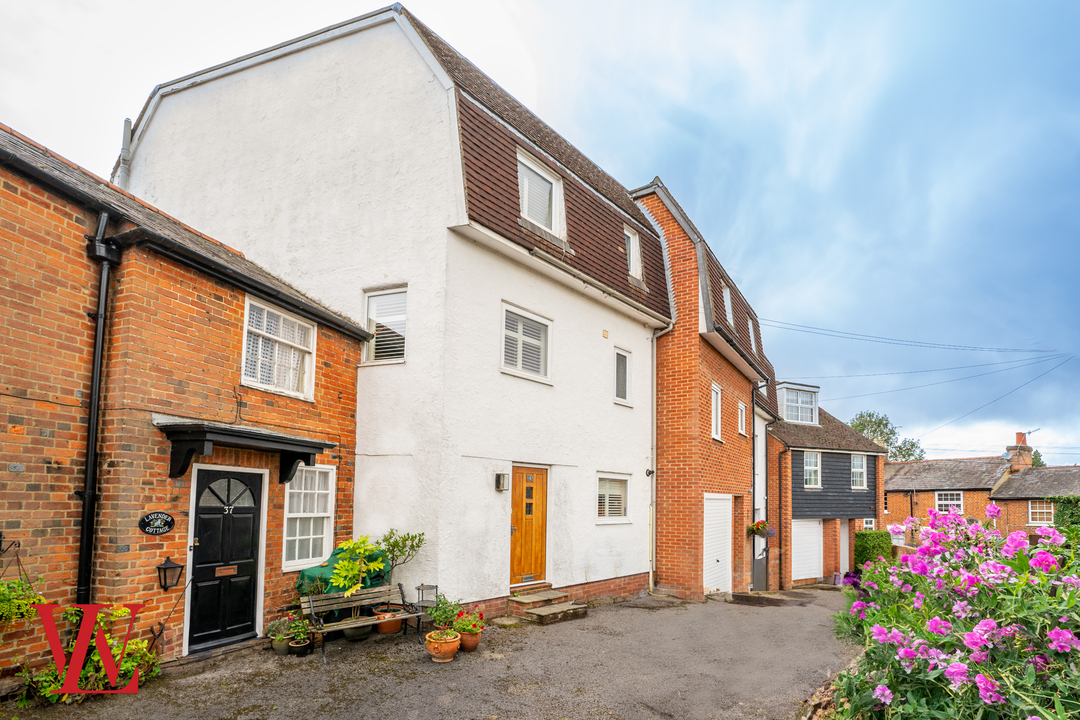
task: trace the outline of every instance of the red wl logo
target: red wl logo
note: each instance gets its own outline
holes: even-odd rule
[[[85,664],[91,641],[95,643],[104,670],[111,685],[115,687],[119,679],[119,666],[123,661],[136,615],[146,604],[123,605],[130,613],[129,624],[121,650],[119,660],[115,659],[104,630],[98,623],[99,615],[111,606],[96,604],[74,605],[83,611],[82,618],[70,658],[66,657],[55,622],[54,613],[59,605],[34,605],[40,615],[59,676],[63,679],[62,687],[53,694],[92,694],[138,693],[139,670],[135,670],[129,683],[124,688],[111,690],[84,690],[79,687],[80,675]]]

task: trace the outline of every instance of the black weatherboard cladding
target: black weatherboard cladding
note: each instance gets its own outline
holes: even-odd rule
[[[821,488],[807,489],[803,484],[804,451],[792,451],[792,517],[796,519],[827,518],[875,518],[876,476],[876,456],[866,456],[867,489],[856,489],[851,488],[851,454],[821,452]]]

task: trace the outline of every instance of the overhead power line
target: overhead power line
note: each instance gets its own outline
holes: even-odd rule
[[[979,407],[955,419],[937,427],[919,436],[919,440],[934,432],[965,418],[989,406],[1010,395],[1055,370],[1071,360],[1075,356],[1071,355],[1060,363],[1002,395]]]
[[[1028,362],[1032,358],[1022,358],[1013,360],[944,368],[917,370],[859,374],[820,376],[784,376],[788,380],[829,379],[839,379],[888,376],[894,375],[919,374],[958,370]],[[1049,358],[1064,357],[1069,353],[1057,353]]]
[[[982,373],[925,384],[894,389],[834,398],[828,398],[821,401],[826,402],[887,394],[941,385],[1000,373],[1031,366],[1037,364],[1048,362],[1063,356],[1061,355],[1051,356],[1034,360],[1027,359],[1025,364]]]
[[[981,347],[900,339],[834,330],[802,325],[775,320],[759,318],[759,323],[774,328],[838,338],[868,342],[945,350],[984,352],[1052,353],[1056,350]]]

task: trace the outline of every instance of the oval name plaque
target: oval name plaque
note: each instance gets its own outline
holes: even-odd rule
[[[143,516],[139,521],[139,529],[146,534],[151,535],[161,535],[172,531],[175,525],[175,521],[173,517],[167,513],[161,512],[152,512]]]

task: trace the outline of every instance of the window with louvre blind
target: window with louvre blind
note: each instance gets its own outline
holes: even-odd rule
[[[375,336],[367,343],[365,360],[369,362],[404,361],[406,348],[407,304],[407,291],[399,289],[385,292],[369,293],[367,297],[367,330]]]
[[[623,478],[599,477],[598,482],[598,494],[597,515],[598,519],[625,519],[627,515],[627,492],[628,480]]]
[[[333,549],[333,530],[335,483],[335,468],[328,466],[301,466],[290,482],[286,484],[283,570],[297,570],[313,566],[329,557]]]
[[[518,171],[520,210],[523,217],[560,238],[565,237],[565,227],[563,209],[563,192],[561,179],[543,164],[519,150],[518,155]]]
[[[502,361],[503,369],[508,371],[538,378],[549,378],[549,347],[550,323],[516,309],[504,308]]]
[[[317,332],[315,326],[249,297],[247,301],[242,374],[242,384],[298,396],[308,399],[313,397],[314,356]]]

